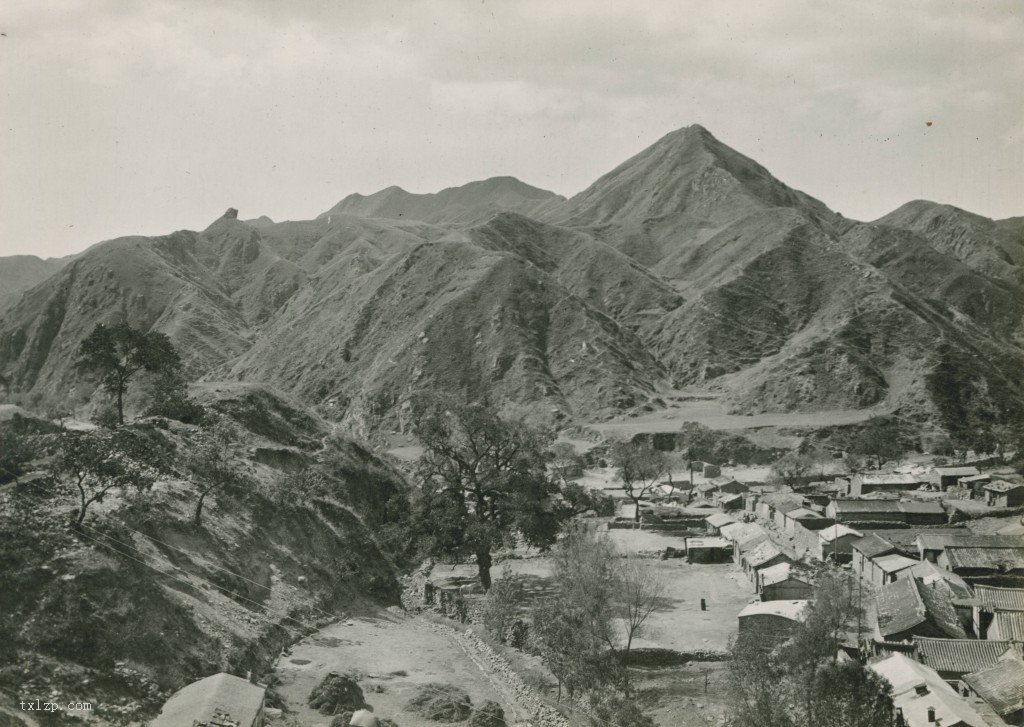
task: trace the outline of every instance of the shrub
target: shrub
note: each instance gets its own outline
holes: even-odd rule
[[[347,712],[350,719],[353,711],[368,707],[362,691],[353,676],[331,672],[322,681],[309,695],[309,706],[326,715],[342,715]]]
[[[470,697],[465,691],[452,685],[429,683],[420,686],[416,694],[406,705],[405,709],[429,720],[448,723],[465,721],[473,711]]]

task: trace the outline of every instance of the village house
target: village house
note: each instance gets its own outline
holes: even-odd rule
[[[906,641],[915,636],[967,638],[952,601],[952,591],[941,580],[925,586],[918,578],[907,577],[885,585],[878,590],[875,600],[877,638],[884,641]]]
[[[936,563],[942,554],[948,546],[983,548],[1015,547],[1015,543],[1006,537],[995,535],[976,535],[968,531],[964,530],[953,532],[944,532],[930,531],[919,534],[915,539],[915,543],[920,559]]]
[[[881,492],[898,493],[906,491],[919,489],[923,482],[918,476],[910,474],[892,473],[864,473],[855,475],[851,478],[848,494],[853,497],[860,497],[870,493]]]
[[[782,563],[792,563],[793,559],[788,555],[776,544],[768,540],[761,543],[741,556],[741,564],[744,571],[756,586],[758,579],[758,571]]]
[[[932,669],[905,656],[897,653],[870,665],[870,669],[889,682],[892,688],[892,697],[898,717],[908,727],[988,727],[988,722]]]
[[[707,532],[714,535],[720,535],[722,527],[729,524],[736,523],[736,519],[732,516],[722,513],[716,513],[706,517],[707,528]]]
[[[770,636],[780,639],[786,638],[797,624],[803,622],[806,616],[807,600],[794,600],[788,601],[778,600],[751,603],[742,609],[738,615],[738,630],[741,637],[745,634],[756,634],[762,636]]]
[[[1013,631],[1012,623],[1013,617],[1008,615],[1003,621],[1002,628],[996,627],[996,633],[993,633],[993,623],[998,612],[1010,614],[1017,612],[1024,613],[1024,588],[1008,588],[979,584],[974,587],[974,605],[972,615],[973,629],[978,638],[1003,639],[1011,638],[1000,633],[1007,630]]]
[[[937,638],[914,636],[916,659],[933,669],[946,681],[956,684],[967,674],[994,666],[998,663],[999,657],[1010,648],[1010,642],[961,638]]]
[[[870,582],[875,582],[875,577],[872,571],[873,565],[870,559],[899,552],[898,548],[891,542],[874,533],[870,533],[851,544],[851,562],[853,570],[858,576]]]
[[[1024,662],[1014,650],[1009,650],[999,658],[996,665],[973,672],[964,676],[962,683],[969,695],[982,699],[1008,724],[1024,724]]]
[[[881,586],[897,581],[901,574],[905,573],[919,562],[898,553],[885,554],[871,559],[872,571],[871,583]]]
[[[959,481],[963,478],[974,477],[980,474],[979,470],[973,466],[962,466],[958,467],[934,467],[928,476],[928,482],[941,491],[945,491],[953,487],[959,486]]]
[[[1012,586],[1024,585],[1024,548],[1011,548],[1007,547],[991,548],[947,546],[936,562],[939,567],[954,572],[969,583],[980,583],[999,586]]]
[[[1024,484],[1007,482],[999,480],[983,485],[982,489],[985,495],[985,501],[988,506],[1006,508],[1024,505]]]
[[[941,502],[905,501],[898,501],[897,506],[899,511],[903,513],[905,522],[909,525],[939,525],[946,524],[949,518]]]
[[[265,687],[227,673],[222,672],[204,678],[185,686],[173,694],[164,705],[159,715],[150,723],[151,727],[217,727],[225,724],[234,727],[262,727],[264,720]]]
[[[1024,611],[1016,610],[1006,610],[996,608],[992,612],[986,635],[989,640],[1006,641],[1024,643]]]
[[[831,559],[838,563],[851,562],[853,543],[863,537],[862,533],[838,522],[818,532],[819,549],[816,555],[821,561]]]
[[[899,508],[897,502],[892,500],[850,499],[833,500],[826,508],[825,514],[840,523],[895,522],[901,523],[905,521],[905,515]]]
[[[718,503],[720,508],[727,511],[738,511],[744,509],[744,495],[740,494],[723,494],[718,497]]]
[[[971,491],[973,497],[982,496],[983,486],[992,480],[991,474],[979,474],[972,476],[960,478],[958,483],[959,487],[967,489]]]
[[[694,537],[687,537],[685,541],[687,562],[694,563],[723,563],[728,562],[732,559],[733,551],[733,546],[731,542],[721,537],[708,537],[704,538]]]
[[[762,543],[770,540],[769,535],[766,530],[757,524],[752,523],[747,525],[744,530],[734,533],[733,536],[726,536],[734,543],[734,560],[739,563],[743,554],[758,546]],[[723,528],[723,532],[732,527],[727,525],[727,528]]]
[[[814,587],[809,577],[799,575],[794,569],[793,563],[783,562],[765,568],[759,571],[758,578],[758,588],[762,601],[789,600],[807,600],[813,596]]]
[[[821,513],[810,509],[801,507],[790,511],[784,514],[784,527],[787,532],[793,532],[798,525],[811,530],[819,530],[835,523],[832,519],[825,516]]]

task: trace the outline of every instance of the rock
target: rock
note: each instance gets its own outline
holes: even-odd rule
[[[238,210],[235,208],[228,208],[223,216],[226,219],[237,219],[238,215]]]
[[[429,720],[448,723],[466,720],[472,712],[472,705],[469,695],[463,690],[452,685],[430,683],[418,686],[416,695],[406,703],[405,709],[422,717]]]

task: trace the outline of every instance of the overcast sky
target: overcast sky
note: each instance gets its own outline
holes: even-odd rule
[[[62,255],[114,236],[202,228],[233,205],[245,216],[308,220],[351,192],[369,193],[393,184],[420,193],[506,173],[569,196],[676,127],[699,122],[727,144],[759,161],[784,182],[809,193],[850,218],[873,219],[914,198],[934,199],[997,218],[1024,213],[1024,3],[890,0],[703,2],[443,0],[424,2],[278,0],[5,0],[0,8],[0,254]]]

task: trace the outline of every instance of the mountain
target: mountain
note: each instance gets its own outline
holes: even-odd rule
[[[890,226],[915,232],[924,237],[932,247],[957,259],[985,275],[1024,286],[1024,226],[1019,218],[999,222],[947,205],[921,200],[908,203],[877,220],[873,224]]]
[[[586,421],[657,408],[674,387],[719,392],[735,413],[872,407],[947,426],[976,415],[1007,417],[1024,406],[1024,300],[1020,218],[995,221],[937,203],[913,202],[870,224],[844,219],[821,202],[784,184],[758,163],[723,144],[702,126],[690,126],[667,135],[568,200],[504,176],[420,196],[393,187],[369,196],[351,195],[314,220],[275,222],[264,216],[244,223],[233,209],[201,232],[182,231],[160,238],[126,238],[95,246],[31,290],[0,316],[0,373],[9,379],[15,399],[63,397],[78,381],[71,365],[78,342],[96,324],[125,314],[134,324],[166,332],[184,352],[193,375],[207,379],[265,383],[292,394],[363,436],[406,427],[415,393],[452,391],[505,406],[531,406],[557,422]]]
[[[367,196],[353,194],[346,197],[329,210],[321,214],[317,219],[328,218],[338,213],[362,217],[416,220],[434,223],[460,225],[479,223],[502,211],[514,211],[528,214],[562,198],[552,192],[533,187],[512,177],[504,176],[470,183],[431,194],[409,193],[396,185]]]
[[[44,259],[31,255],[17,255],[13,256],[0,257],[0,312],[5,310],[18,300],[21,294],[51,275],[67,263],[68,258],[50,258]]]

